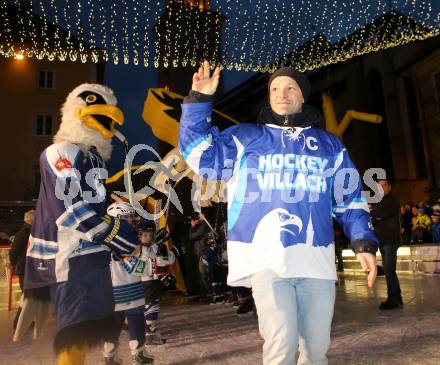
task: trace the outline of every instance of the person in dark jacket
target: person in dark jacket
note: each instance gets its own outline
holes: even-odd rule
[[[206,235],[211,231],[204,219],[203,213],[196,213],[191,219],[191,227],[189,233],[189,240],[192,246],[194,255],[196,261],[195,263],[196,269],[198,273],[198,287],[199,295],[203,297],[210,293],[211,289],[209,280],[209,276],[205,265],[201,262],[201,258],[205,247],[205,241]]]
[[[378,181],[379,188],[383,190],[384,195],[381,201],[375,205],[371,211],[371,215],[375,233],[380,242],[379,247],[382,257],[383,269],[385,273],[387,285],[387,300],[381,303],[379,309],[386,310],[398,308],[403,305],[400,286],[396,272],[397,250],[401,242],[400,227],[400,205],[398,199],[391,193],[392,187],[390,180],[385,179]]]
[[[20,289],[23,290],[24,271],[25,267],[26,254],[30,232],[34,217],[35,210],[28,210],[24,215],[24,223],[20,230],[15,234],[11,249],[9,253],[11,266],[14,268],[14,274],[19,276],[19,281]]]
[[[410,243],[411,237],[412,223],[412,219],[411,206],[407,204],[401,206],[400,210],[401,218],[401,232],[402,244],[406,244]]]
[[[19,277],[19,283],[21,291],[23,291],[24,272],[25,268],[26,254],[28,243],[30,233],[34,218],[35,210],[28,210],[24,215],[24,223],[20,230],[15,234],[13,242],[11,248],[9,252],[10,262],[15,274]],[[13,329],[15,330],[21,311],[21,307],[19,307],[13,323]]]

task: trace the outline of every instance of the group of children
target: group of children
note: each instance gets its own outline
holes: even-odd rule
[[[159,313],[161,285],[161,278],[167,274],[166,267],[174,263],[175,257],[173,253],[167,250],[166,244],[156,241],[156,228],[154,222],[142,220],[137,224],[135,222],[136,212],[130,204],[123,202],[115,202],[108,207],[107,212],[110,216],[117,217],[126,221],[135,226],[138,232],[140,245],[130,257],[119,257],[114,253],[112,254],[111,267],[113,289],[115,305],[115,320],[113,330],[109,335],[104,345],[103,355],[105,365],[117,365],[121,363],[115,357],[119,337],[126,319],[128,324],[129,346],[132,358],[132,365],[153,363],[153,359],[144,353],[144,345],[160,345],[165,343],[156,326]]]

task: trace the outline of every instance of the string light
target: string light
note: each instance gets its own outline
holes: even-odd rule
[[[149,22],[151,10],[149,0],[144,0],[144,9],[143,18],[145,22],[143,30],[144,35],[143,48],[143,63],[144,67],[148,67],[149,63],[149,53],[150,41],[149,37],[150,31],[150,22]],[[156,12],[154,18],[156,18]],[[157,8],[155,10],[157,13]]]
[[[231,51],[231,55],[229,57],[232,68],[230,69],[234,68],[237,70],[241,70],[241,68],[236,59],[238,53],[239,41],[238,39],[240,23],[241,13],[242,2],[240,1],[235,3],[237,7],[234,12],[236,15],[234,22],[234,25],[232,30],[228,30],[233,32],[232,35],[232,39],[230,51]]]
[[[255,57],[257,61],[255,66],[253,70],[255,71],[259,71],[263,68],[262,59],[263,59],[262,55],[265,45],[266,47],[267,42],[267,38],[268,18],[269,5],[266,1],[262,17],[263,19],[262,32],[260,44],[257,52]]]
[[[274,49],[275,45],[278,45],[277,40],[273,38],[275,38],[275,29],[277,22],[276,20],[277,16],[273,16],[278,14],[277,1],[275,1],[273,5],[274,7],[274,14],[272,14],[272,17],[270,26],[269,41],[270,47],[268,52],[266,52],[265,63],[264,61],[264,66],[268,67],[267,66],[273,63],[274,59]]]
[[[75,62],[77,58],[77,53],[72,38],[72,30],[70,15],[71,12],[69,0],[66,0],[65,6],[63,8],[64,12],[63,13],[66,26],[67,30],[67,33],[66,42],[68,50],[68,56],[70,60],[70,61]]]
[[[88,54],[85,51],[83,40],[84,35],[84,31],[81,19],[82,19],[82,6],[80,1],[78,1],[77,4],[76,18],[76,22],[79,45],[79,56],[82,63],[86,63],[88,58]]]
[[[198,55],[197,53],[200,48],[198,32],[193,32],[193,41],[195,53],[194,51],[191,56],[190,63],[192,67],[195,67],[200,60],[198,60]],[[200,27],[200,11],[196,11],[192,13],[194,13],[196,18],[196,29],[198,30]]]
[[[184,30],[184,42],[182,54],[182,66],[185,68],[190,61],[190,42],[192,38],[192,34],[190,37],[189,28],[189,27],[185,25],[189,24],[191,17],[191,13],[190,9],[187,8],[183,2],[180,3],[181,10],[182,22]]]
[[[140,39],[139,32],[139,4],[138,0],[133,0],[133,16],[134,14],[133,21],[134,25],[132,29],[133,49],[133,64],[138,66],[139,62],[139,43],[140,45],[139,37]]]
[[[126,0],[122,0],[121,3],[123,14],[122,19],[123,27],[122,25],[123,33],[122,52],[124,64],[128,64],[130,60],[129,55],[129,36],[128,32],[129,26],[128,7],[127,2]]]
[[[13,45],[10,25],[9,18],[9,14],[6,1],[1,1],[0,6],[2,17],[0,37],[0,54],[6,57],[12,57],[15,53],[14,45]]]
[[[219,62],[227,69],[269,71],[280,65],[291,65],[303,71],[347,60],[356,56],[439,35],[440,31],[440,17],[433,13],[433,0],[377,0],[373,2],[353,2],[349,0],[287,0],[282,2],[267,0],[216,0],[212,9],[207,3],[179,0],[113,0],[109,7],[107,0],[94,0],[73,2],[68,0],[0,0],[0,55],[10,57],[19,54],[40,59],[80,62],[98,62],[109,59],[116,64],[122,60],[126,64],[150,66],[150,56],[154,67],[181,67],[196,66],[204,58],[210,59],[212,63]],[[19,17],[12,19],[8,7],[16,7]],[[150,41],[152,23],[157,25],[154,43]]]
[[[250,27],[249,25],[250,21],[251,14],[250,13],[250,9],[252,4],[252,0],[249,0],[248,3],[247,7],[245,8],[244,15],[243,14],[245,21],[243,28],[244,28],[244,37],[243,41],[241,45],[240,56],[239,62],[243,70],[248,71],[247,69],[247,65],[245,62],[246,53],[245,51],[249,37]]]
[[[104,3],[105,0],[100,0],[99,15],[98,20],[100,25],[98,28],[100,31],[100,37],[101,41],[100,44],[102,49],[101,54],[103,61],[107,62],[109,58],[108,52],[107,51],[107,47],[110,47],[107,43],[108,22],[108,18],[106,10],[106,6],[105,8]]]
[[[225,29],[230,29],[231,25],[231,0],[226,0],[224,13],[226,20],[224,26]],[[226,55],[226,53],[230,48],[230,36],[231,32],[224,32],[223,41],[223,46],[221,47],[221,51],[223,55]],[[224,66],[227,70],[231,70],[233,66],[232,65],[229,61],[229,59],[225,57],[222,61],[223,61]]]
[[[160,50],[161,44],[161,33],[160,31],[156,31],[155,48],[156,52],[155,54],[153,63],[155,68],[158,68],[159,66],[160,53],[161,49]],[[156,29],[159,30],[160,28],[161,22],[160,18],[157,23]],[[156,9],[158,9],[160,5],[160,4],[159,0],[156,5]],[[157,12],[155,15],[157,16]]]
[[[16,54],[23,54],[24,50],[23,46],[25,42],[26,36],[26,32],[22,16],[18,16],[19,35],[22,47],[19,47],[19,50],[14,52],[14,56]],[[14,3],[17,6],[18,14],[23,14],[23,8],[24,4],[16,0]]]
[[[214,45],[214,50],[212,58],[216,63],[220,63],[221,59],[221,53],[220,55],[221,49],[221,24],[222,18],[221,14],[217,13],[215,15],[214,27],[214,31],[215,33],[213,47]]]
[[[67,50],[65,49],[61,46],[60,31],[60,27],[56,25],[54,35],[54,40],[55,48],[57,51],[57,55],[59,60],[61,61],[65,61],[67,57]],[[50,5],[54,12],[54,18],[55,24],[59,24],[58,13],[58,8],[55,4],[55,0],[51,0]]]
[[[162,62],[162,66],[166,68],[168,67],[169,63],[171,60],[171,47],[172,29],[170,20],[172,19],[172,14],[173,8],[169,2],[167,2],[167,6],[165,10],[166,17],[165,20],[165,32],[164,53],[164,58]]]
[[[90,55],[92,62],[96,62],[95,63],[99,61],[99,55],[96,49],[96,40],[95,19],[95,2],[90,2],[89,4],[88,2],[89,8],[88,17],[86,25],[87,25],[88,33],[88,43],[90,46],[91,50]]]

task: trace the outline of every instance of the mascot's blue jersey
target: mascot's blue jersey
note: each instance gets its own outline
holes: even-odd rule
[[[95,256],[94,266],[109,266],[109,251],[107,247],[93,242],[93,237],[107,226],[101,218],[106,213],[105,188],[97,175],[99,168],[103,168],[103,162],[99,156],[90,152],[86,157],[79,147],[67,142],[50,145],[41,155],[40,160],[41,185],[34,223],[31,230],[30,243],[27,254],[26,281],[26,288],[40,287],[67,280],[72,265],[87,266],[87,262],[91,261],[89,255]],[[67,222],[63,219],[70,211],[80,211],[81,221]],[[102,258],[96,262],[96,257]]]
[[[113,310],[113,298],[109,265],[110,261],[110,249],[94,241],[95,237],[109,225],[101,219],[106,213],[105,189],[103,182],[105,176],[102,159],[91,151],[84,153],[77,145],[67,142],[62,142],[48,147],[40,156],[41,185],[34,222],[32,227],[26,262],[25,289],[51,286],[53,300],[59,329],[86,320],[102,318],[111,314]]]
[[[327,279],[336,279],[334,249],[333,216],[339,222],[352,243],[359,240],[378,242],[371,229],[368,205],[361,195],[362,182],[344,146],[336,136],[317,128],[293,128],[270,125],[241,124],[227,129],[220,133],[217,127],[211,127],[210,121],[212,102],[182,104],[183,111],[179,129],[179,148],[185,160],[195,172],[209,179],[222,179],[227,181],[228,195],[228,253],[229,267],[228,284],[250,286],[249,276],[268,267],[282,277],[305,277]]]

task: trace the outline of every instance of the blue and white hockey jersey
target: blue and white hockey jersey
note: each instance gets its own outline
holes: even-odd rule
[[[227,182],[228,194],[228,255],[229,265],[228,284],[235,286],[250,286],[250,275],[269,268],[282,277],[304,277],[326,279],[336,279],[332,217],[335,217],[352,243],[361,240],[377,241],[370,227],[369,208],[361,194],[362,182],[344,146],[337,137],[323,130],[311,127],[305,128],[292,128],[273,125],[240,124],[227,129],[220,133],[219,129],[210,125],[212,102],[184,103],[179,129],[179,148],[188,165],[197,173],[209,179],[222,179]]]
[[[144,290],[142,285],[142,281],[158,280],[159,278],[156,273],[157,267],[166,267],[175,262],[175,256],[171,251],[164,257],[157,256],[158,247],[156,243],[149,246],[141,246],[136,249],[133,254],[120,260],[116,260],[112,258],[111,265],[111,269],[115,307],[115,311],[121,311],[141,306],[145,304]]]
[[[117,243],[113,240],[103,244],[103,238],[113,237],[125,227],[124,222],[116,224],[114,220],[106,222],[102,219],[106,212],[105,189],[103,182],[107,176],[102,159],[92,149],[85,153],[76,145],[68,142],[61,142],[50,146],[40,155],[41,186],[27,254],[25,276],[25,289],[51,286],[51,294],[55,309],[58,329],[86,321],[104,318],[112,314],[114,306],[110,270],[110,249],[129,254],[134,250],[137,240],[134,230],[131,234],[136,240],[121,240]]]
[[[111,270],[115,307],[115,311],[120,311],[134,308],[145,305],[145,301],[144,292],[141,280],[141,276],[151,271],[147,258],[142,256],[141,247],[135,250],[132,256],[124,258],[120,260],[111,259]]]

